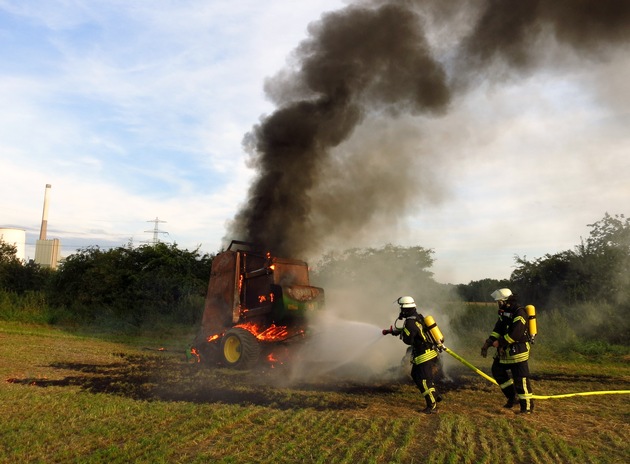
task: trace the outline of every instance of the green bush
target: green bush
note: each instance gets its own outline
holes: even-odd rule
[[[618,345],[613,345],[603,341],[596,340],[594,341],[586,341],[576,344],[572,347],[574,352],[590,357],[601,357],[610,355],[614,356],[619,355],[625,355],[628,351],[627,347],[623,347]]]
[[[488,338],[498,318],[496,303],[460,303],[458,304],[450,304],[445,308],[450,318],[450,325],[451,329],[456,336],[466,338],[474,338],[482,341]]]
[[[21,294],[0,290],[0,319],[17,322],[47,324],[55,323],[59,319],[59,314],[55,314],[47,304],[44,292],[28,292]]]
[[[110,318],[119,319],[124,323],[141,326],[159,319],[174,320],[191,323],[198,323],[202,311],[212,259],[208,254],[201,255],[196,251],[179,250],[176,245],[158,244],[152,246],[122,247],[106,251],[95,248],[80,250],[66,259],[55,274],[50,291],[51,303],[56,307],[69,308],[80,320],[92,323]]]

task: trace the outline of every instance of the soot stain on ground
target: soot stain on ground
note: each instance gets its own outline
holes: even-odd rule
[[[196,403],[216,403],[240,405],[255,405],[284,410],[311,408],[318,410],[351,410],[366,409],[371,399],[399,394],[413,384],[410,378],[403,376],[360,382],[322,377],[316,380],[288,382],[289,368],[264,366],[250,371],[238,371],[222,368],[210,367],[184,361],[179,357],[171,354],[151,355],[116,354],[122,360],[108,364],[68,363],[53,363],[48,366],[55,370],[73,373],[62,378],[52,379],[43,377],[11,378],[5,380],[9,383],[40,387],[78,387],[85,392],[112,394],[145,401],[182,401]],[[436,386],[440,393],[471,390],[491,390],[496,387],[465,370],[451,369],[448,376],[439,378]],[[602,376],[582,376],[562,374],[533,375],[533,380],[594,382],[603,385],[614,382],[613,378]]]
[[[280,380],[285,372],[263,368],[245,372],[218,368],[210,368],[194,363],[189,363],[171,355],[136,355],[118,354],[122,361],[107,364],[65,363],[53,363],[48,366],[58,371],[70,371],[74,374],[55,379],[42,377],[12,378],[6,379],[9,383],[40,387],[78,387],[85,392],[113,394],[144,401],[184,401],[196,403],[216,403],[265,406],[280,409],[296,409],[311,408],[321,410],[361,409],[368,406],[360,397],[361,390],[368,387],[349,385],[320,389],[312,385],[308,388],[283,386]],[[387,391],[378,386],[375,391]],[[341,394],[336,396],[329,393],[334,391]]]

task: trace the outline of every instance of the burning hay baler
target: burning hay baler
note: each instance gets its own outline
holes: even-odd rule
[[[218,364],[237,369],[248,369],[256,365],[262,358],[273,358],[280,347],[286,349],[307,335],[309,314],[322,308],[324,304],[324,292],[322,288],[310,286],[308,268],[304,261],[275,257],[258,249],[248,242],[232,241],[227,250],[218,254],[213,261],[201,327],[191,349],[200,362]]]

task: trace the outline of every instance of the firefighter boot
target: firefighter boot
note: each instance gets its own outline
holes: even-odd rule
[[[513,384],[511,384],[501,390],[507,399],[507,402],[505,403],[503,407],[509,409],[511,409],[516,403],[518,401],[516,396],[516,392]]]
[[[516,404],[517,400],[515,397],[510,397],[512,398],[508,398],[507,402],[503,405],[504,408],[511,409]]]
[[[424,413],[427,414],[434,414],[438,412],[437,403],[438,402],[431,402],[431,401],[428,397],[426,399],[427,407],[421,411]]]
[[[519,414],[529,414],[533,413],[534,408],[534,404],[533,400],[519,400],[520,410]]]

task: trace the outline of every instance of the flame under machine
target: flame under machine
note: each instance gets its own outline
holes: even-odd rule
[[[191,348],[191,353],[199,362],[222,365],[233,369],[249,369],[265,359],[274,360],[279,356],[286,355],[292,345],[304,339],[308,332],[308,317],[310,313],[322,309],[324,305],[324,289],[310,285],[307,262],[299,260],[275,257],[251,243],[233,240],[227,250],[220,253],[213,259],[201,328]]]

